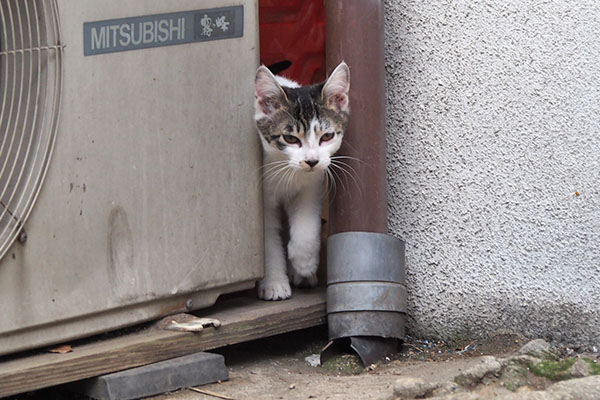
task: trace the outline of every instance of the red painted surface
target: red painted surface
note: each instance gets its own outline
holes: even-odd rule
[[[308,84],[321,81],[325,78],[325,12],[323,0],[259,0],[260,42],[261,63],[267,66],[282,61],[287,60],[292,63],[290,68],[279,74],[303,84]]]

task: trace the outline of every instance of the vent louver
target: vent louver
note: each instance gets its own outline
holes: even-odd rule
[[[25,222],[39,193],[50,160],[57,129],[61,90],[63,46],[60,41],[58,12],[56,2],[45,0],[26,1],[18,0],[3,0],[0,4],[0,132],[1,136],[0,147],[0,258],[2,258],[16,237],[22,234]]]

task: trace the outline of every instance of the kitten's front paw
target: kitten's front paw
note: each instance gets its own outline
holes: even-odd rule
[[[265,300],[283,300],[287,299],[291,297],[291,288],[288,280],[285,278],[281,280],[267,279],[261,280],[258,285],[258,298]]]
[[[292,268],[291,274],[290,279],[291,277],[291,282],[293,286],[303,288],[301,287],[312,288],[317,285],[317,278],[316,271],[312,273],[308,276],[303,276],[299,274]]]

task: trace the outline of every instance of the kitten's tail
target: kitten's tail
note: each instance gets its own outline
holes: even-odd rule
[[[284,60],[267,66],[268,69],[275,75],[287,69],[291,66],[292,63],[288,60]]]

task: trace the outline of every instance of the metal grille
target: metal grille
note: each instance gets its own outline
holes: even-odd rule
[[[24,224],[34,205],[50,161],[56,134],[61,91],[63,47],[60,40],[58,12],[55,0],[0,0],[0,194],[0,259],[18,236],[25,240]]]

